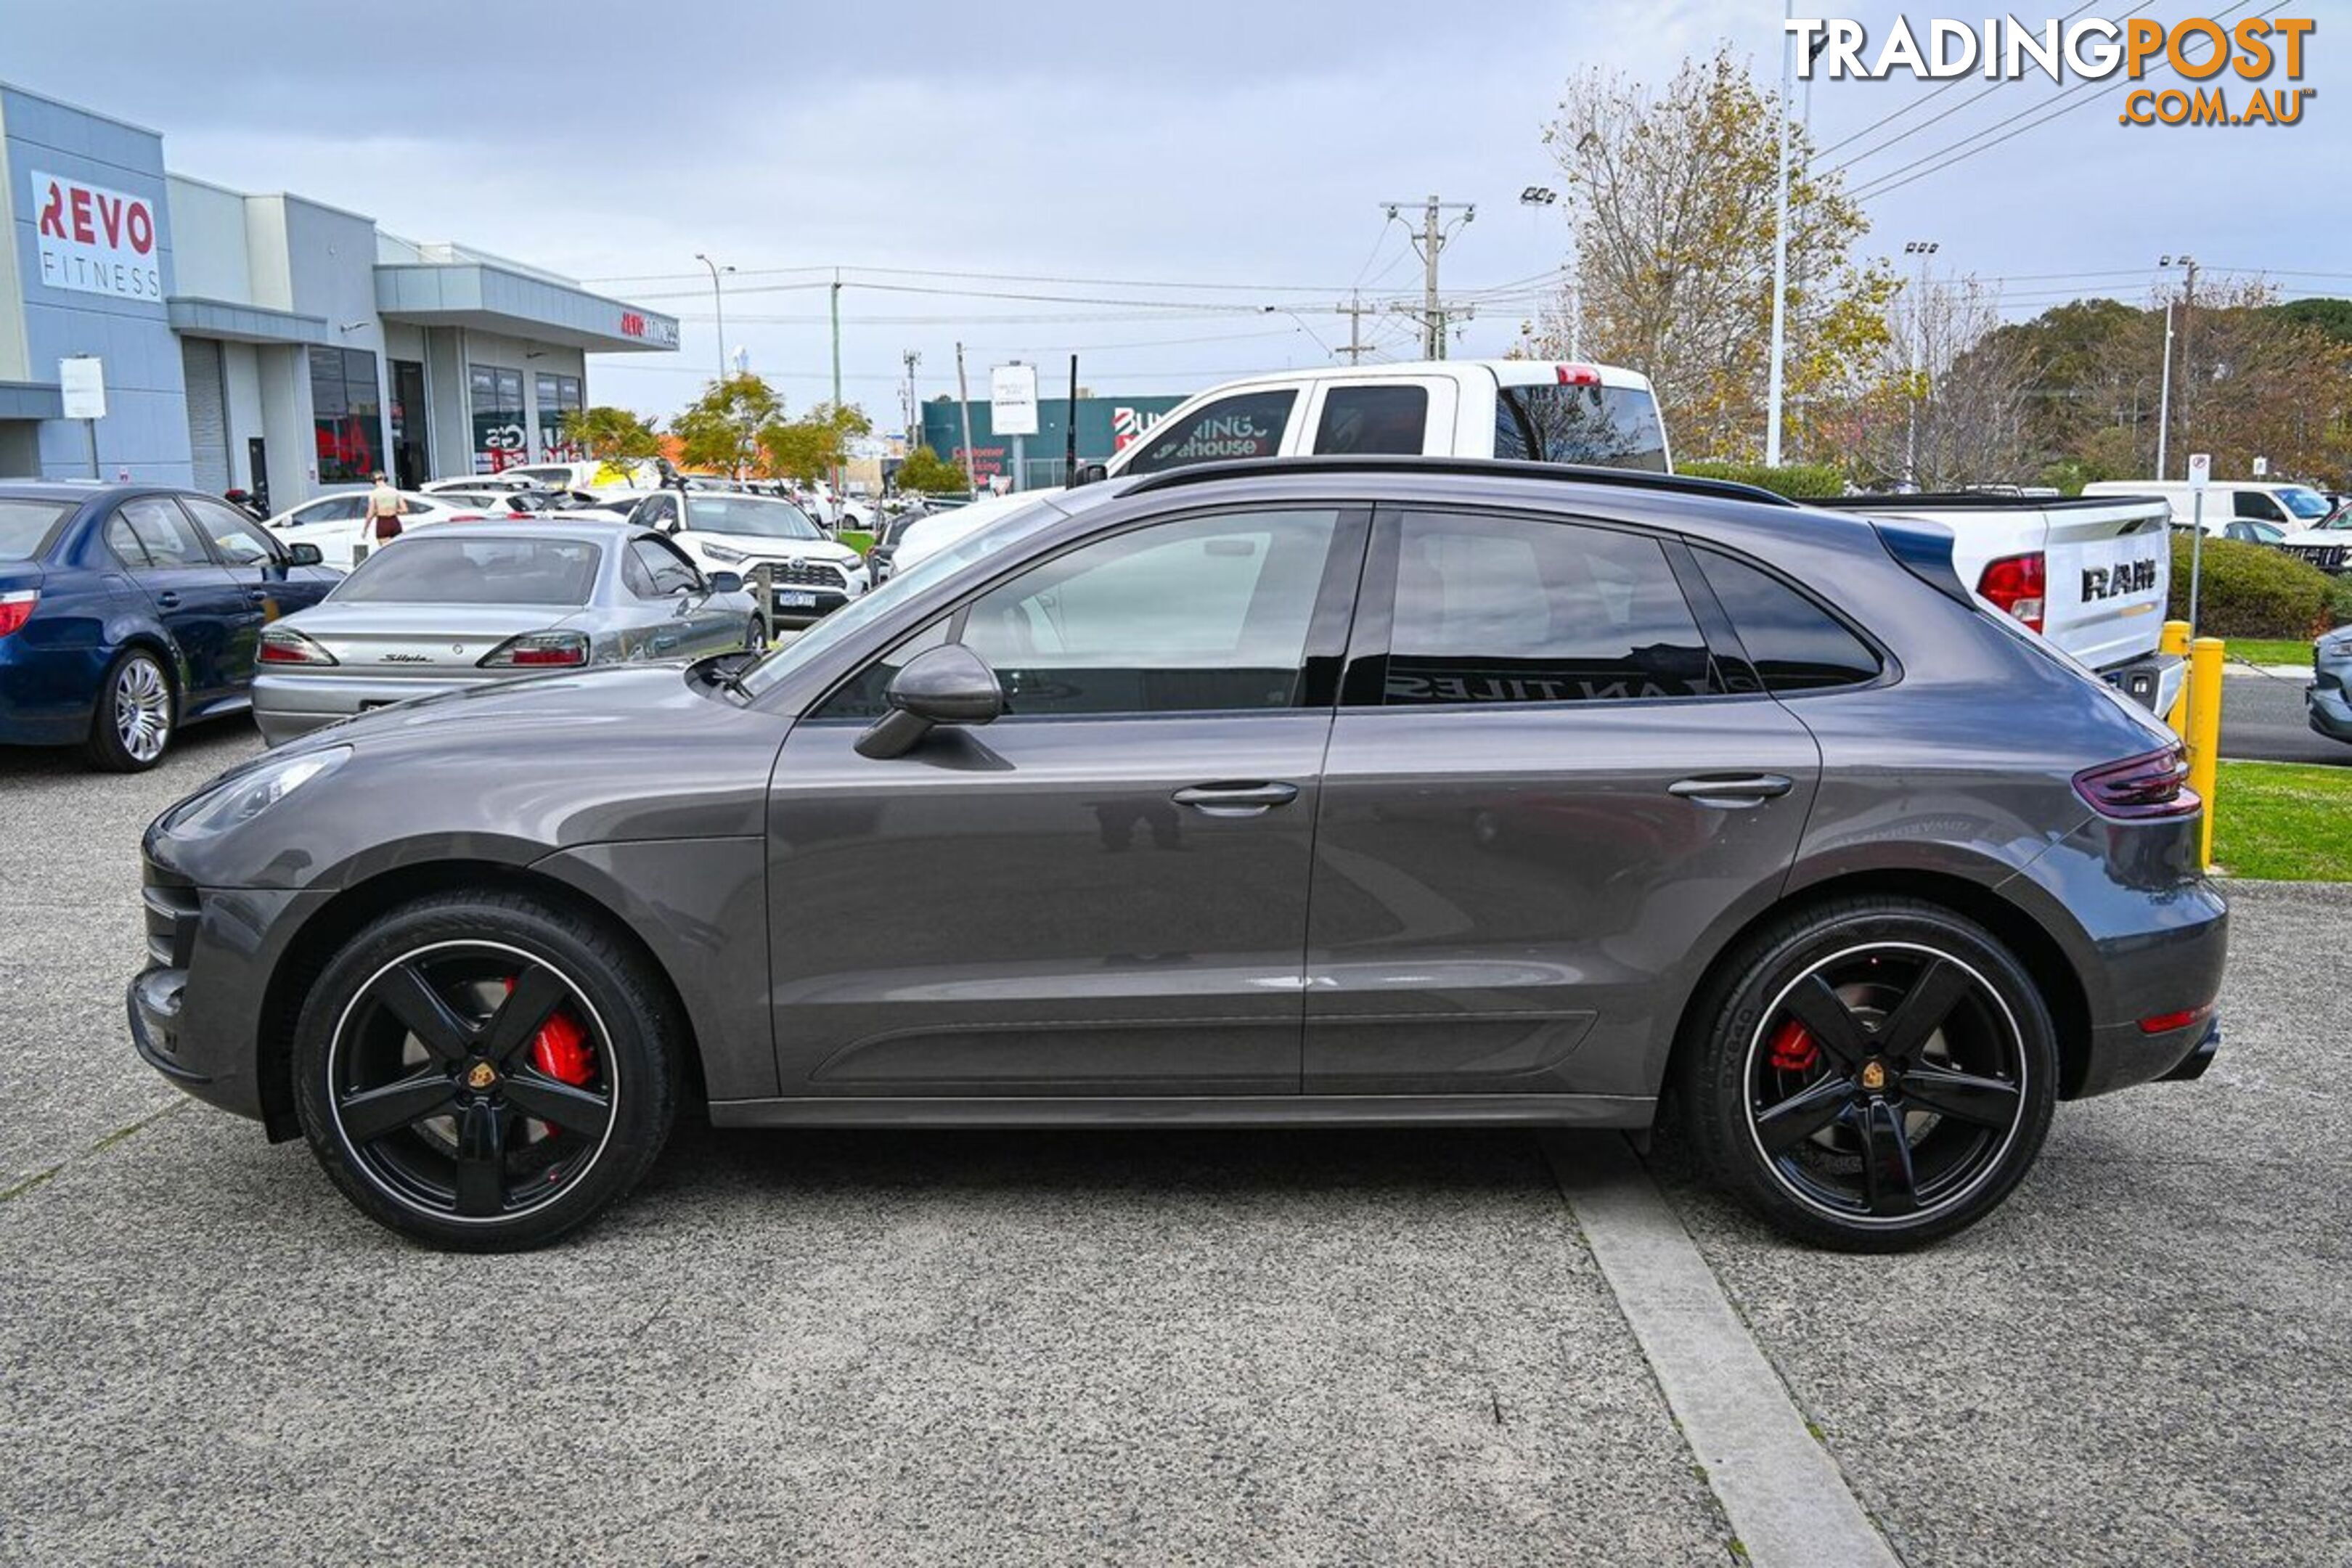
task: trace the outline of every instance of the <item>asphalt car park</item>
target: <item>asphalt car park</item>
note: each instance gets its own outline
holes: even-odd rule
[[[2224,684],[2221,742],[2223,754],[2229,758],[2342,766],[2352,765],[2352,746],[2311,730],[2305,695],[2313,681],[2307,667],[2289,675],[2269,668],[2231,667]]]
[[[129,1050],[121,984],[141,960],[138,833],[170,801],[261,746],[243,720],[196,729],[151,773],[94,777],[70,753],[0,752],[0,1561],[283,1561],[1365,1559],[1727,1562],[1737,1531],[1629,1323],[1584,1184],[1615,1135],[1547,1140],[1519,1132],[714,1132],[686,1126],[631,1205],[568,1246],[512,1258],[444,1256],[402,1243],[348,1209],[299,1146],[185,1104]],[[2346,1562],[2340,1478],[2352,1470],[2352,1067],[2334,1047],[2352,959],[2325,940],[2352,911],[2352,889],[2235,883],[2225,1049],[2203,1079],[2064,1107],[2038,1166],[2003,1208],[1954,1240],[1904,1258],[1839,1257],[1787,1244],[1698,1187],[1670,1144],[1647,1162],[1665,1202],[1863,1510],[1903,1563]]]

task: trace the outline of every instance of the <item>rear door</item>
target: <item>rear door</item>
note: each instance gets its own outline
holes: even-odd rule
[[[1792,859],[1818,779],[1818,750],[1803,725],[1720,656],[1702,624],[1721,615],[1685,588],[1696,571],[1682,544],[1650,534],[1549,517],[1462,510],[1381,510],[1325,773],[1310,906],[1305,1076],[1308,1093],[1560,1093],[1652,1096],[1699,938],[1769,903]]]
[[[249,683],[252,666],[250,639],[258,614],[239,581],[214,557],[205,539],[170,495],[136,496],[121,503],[106,526],[106,542],[152,604],[159,620],[178,648],[183,666],[181,700],[184,713],[232,696]]]

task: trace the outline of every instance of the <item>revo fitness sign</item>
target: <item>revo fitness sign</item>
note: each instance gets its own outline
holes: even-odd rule
[[[30,174],[41,281],[52,288],[159,301],[163,299],[155,208],[147,199],[35,170]]]

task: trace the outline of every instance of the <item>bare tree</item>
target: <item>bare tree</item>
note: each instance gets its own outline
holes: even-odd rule
[[[2040,468],[2028,436],[2028,411],[2035,391],[2035,369],[2024,346],[2000,330],[1998,293],[1972,276],[1926,285],[1906,283],[1887,313],[1885,341],[1849,414],[1847,448],[1839,454],[1860,481],[1881,484],[1908,481],[1926,490],[2031,482]]]

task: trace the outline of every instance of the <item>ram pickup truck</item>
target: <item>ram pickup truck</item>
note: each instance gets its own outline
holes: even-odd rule
[[[2069,499],[1962,493],[1952,494],[1863,495],[1811,503],[1874,516],[1927,521],[1943,525],[1954,534],[1954,567],[1979,597],[2028,626],[2131,698],[2160,714],[2168,712],[2180,689],[2183,661],[2158,651],[2170,582],[2171,512],[2162,497],[2100,496]]]

